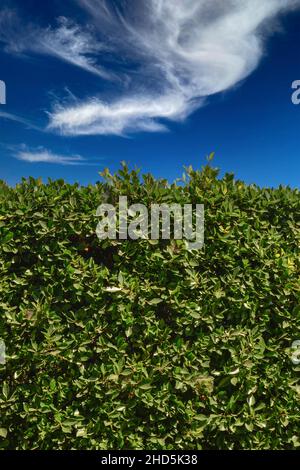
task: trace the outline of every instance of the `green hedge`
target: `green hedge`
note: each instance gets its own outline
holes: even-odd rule
[[[300,337],[299,275],[300,207],[299,191],[288,188],[264,189],[237,181],[229,173],[220,179],[217,171],[208,165],[198,172],[188,168],[183,179],[171,185],[150,175],[141,176],[124,165],[117,174],[103,173],[105,179],[93,186],[68,185],[63,180],[43,182],[31,178],[12,188],[1,182],[0,189],[1,278],[0,289],[0,337],[6,342],[7,360],[0,368],[0,449],[291,449],[299,447],[299,369],[291,360],[291,344]],[[131,203],[205,203],[205,248],[190,252],[183,241],[99,241],[95,234],[97,206],[104,200],[115,204],[120,195],[127,195]],[[119,287],[114,293],[108,287]]]

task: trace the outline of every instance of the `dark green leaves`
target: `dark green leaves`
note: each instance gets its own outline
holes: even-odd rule
[[[218,180],[218,170],[207,166],[200,172],[189,167],[180,184],[155,179],[152,175],[141,176],[124,165],[117,174],[104,173],[104,182],[85,188],[55,180],[45,184],[31,178],[12,188],[0,183],[0,337],[6,344],[6,364],[0,364],[0,449],[291,449],[299,447],[299,368],[290,360],[293,341],[300,339],[300,287],[299,280],[300,202],[299,191],[287,188],[263,189],[234,180],[233,174]],[[205,205],[205,249],[190,253],[182,241],[98,241],[95,232],[97,221],[94,214],[100,202],[117,203],[119,195],[128,195],[129,203],[175,202]]]

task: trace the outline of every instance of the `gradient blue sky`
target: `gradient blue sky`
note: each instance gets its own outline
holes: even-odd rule
[[[171,180],[181,176],[183,165],[201,166],[210,152],[216,151],[215,163],[223,172],[232,172],[240,179],[263,186],[277,186],[281,184],[299,187],[300,179],[299,137],[300,133],[300,106],[291,104],[292,82],[300,78],[300,1],[281,0],[289,8],[280,12],[280,0],[260,0],[261,5],[273,3],[273,8],[260,11],[251,8],[257,0],[223,0],[221,8],[219,1],[185,0],[176,4],[186,4],[186,8],[177,9],[169,21],[168,11],[163,11],[165,0],[150,0],[147,7],[136,0],[110,1],[111,10],[103,0],[38,1],[34,0],[2,0],[0,8],[0,79],[7,83],[7,104],[0,106],[0,178],[13,185],[24,176],[63,178],[71,182],[92,183],[99,179],[98,172],[104,168],[117,169],[121,160]],[[235,40],[229,35],[237,26],[237,12],[246,31],[238,30]],[[176,44],[171,28],[181,28],[181,37]],[[78,118],[69,128],[67,118],[75,113]],[[262,16],[257,25],[252,19],[255,14]],[[196,54],[200,49],[203,53],[199,59],[186,53]],[[186,23],[181,21],[184,14],[188,16]],[[128,105],[134,108],[128,115]],[[216,38],[210,33],[215,28]],[[42,158],[53,161],[40,162]],[[90,109],[92,101],[96,109]],[[157,52],[158,43],[162,50]]]

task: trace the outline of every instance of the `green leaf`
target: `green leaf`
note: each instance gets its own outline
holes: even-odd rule
[[[139,386],[140,389],[145,390],[150,390],[152,388],[151,384],[142,384],[144,385]]]
[[[155,298],[153,299],[152,299],[148,302],[150,306],[151,305],[157,305],[161,303],[162,301],[163,303],[163,300],[159,298]]]
[[[198,313],[194,311],[190,312],[189,311],[189,315],[194,318],[196,319],[200,319],[201,317],[202,316]]]
[[[8,433],[7,429],[3,428],[0,428],[0,437],[4,438],[4,439],[6,438]]]

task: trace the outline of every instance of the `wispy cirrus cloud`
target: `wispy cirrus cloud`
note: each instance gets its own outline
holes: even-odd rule
[[[79,67],[104,79],[110,80],[115,78],[114,74],[103,69],[97,62],[98,55],[107,51],[107,47],[102,43],[99,42],[91,32],[83,30],[78,24],[64,17],[58,18],[58,25],[55,29],[50,27],[44,31],[40,31],[38,44],[32,48],[36,52],[54,56],[64,61]]]
[[[32,53],[55,57],[58,59],[83,69],[104,79],[113,80],[116,78],[114,74],[105,70],[98,63],[99,54],[106,52],[108,48],[104,43],[100,42],[89,28],[83,28],[74,21],[63,16],[58,18],[56,25],[43,28],[33,24],[23,24],[15,10],[4,9],[0,14],[0,39],[5,45],[5,51],[17,54],[25,54]]]
[[[11,11],[0,14],[0,40],[6,44],[7,50],[19,53],[30,52],[53,56],[83,69],[99,77],[99,93],[102,88],[102,79],[115,79],[116,75],[123,76],[123,71],[109,70],[102,59],[109,47],[110,56],[116,59],[115,65],[121,61],[126,64],[129,78],[121,91],[119,82],[114,96],[107,97],[94,93],[83,99],[74,98],[56,103],[48,113],[49,121],[47,129],[65,136],[88,135],[123,135],[140,131],[155,132],[165,130],[169,121],[182,121],[205,103],[210,96],[231,89],[249,76],[259,64],[265,51],[266,41],[274,31],[273,22],[280,14],[300,7],[300,0],[123,0],[73,0],[88,16],[88,20],[79,24],[62,16],[56,25],[45,28],[29,25],[22,29]]]
[[[47,163],[65,165],[73,165],[84,164],[86,160],[82,157],[78,155],[63,155],[54,153],[46,148],[40,147],[33,149],[29,148],[24,144],[17,149],[14,149],[13,156],[18,159],[30,163]]]
[[[278,14],[300,6],[300,0],[180,0],[134,0],[126,3],[122,10],[116,7],[117,3],[103,0],[76,0],[80,5],[90,14],[98,31],[108,34],[118,53],[139,61],[140,65],[139,74],[133,74],[131,90],[126,89],[122,95],[110,101],[101,100],[97,97],[91,98],[83,102],[56,105],[50,115],[49,128],[64,135],[113,134],[121,135],[130,132],[145,131],[156,132],[164,129],[166,120],[182,120],[203,104],[209,96],[228,90],[250,75],[258,65],[263,55],[265,40],[272,31],[270,24]]]
[[[10,113],[0,111],[0,118],[16,122],[22,124],[26,127],[30,129],[32,129],[43,132],[44,130],[35,125],[31,122],[27,120],[27,119],[17,115]]]
[[[85,103],[81,104],[76,104],[70,107],[65,107],[61,105],[57,105],[53,113],[50,113],[50,123],[48,127],[49,130],[59,130],[64,135],[70,136],[79,135],[106,135],[110,134],[117,135],[122,135],[126,132],[134,132],[138,131],[157,132],[166,130],[166,126],[155,118],[162,118],[172,120],[184,120],[191,111],[192,106],[196,107],[196,103],[192,104],[187,108],[186,103],[182,96],[175,93],[171,94],[163,96],[158,100],[156,96],[132,96],[110,103],[106,103],[98,99],[92,99]]]

